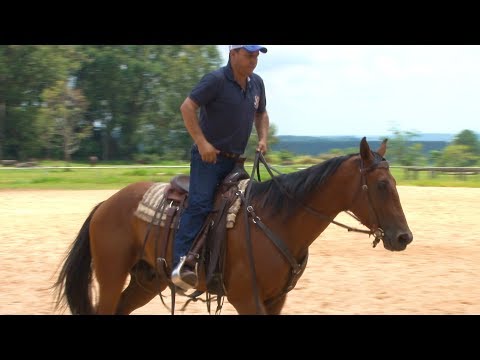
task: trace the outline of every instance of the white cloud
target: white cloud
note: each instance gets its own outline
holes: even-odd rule
[[[404,45],[387,46],[335,45],[322,46],[316,45],[265,45],[268,49],[268,54],[261,54],[256,71],[264,79],[267,90],[267,105],[271,122],[277,125],[278,135],[389,135],[393,127],[406,132],[412,130],[424,133],[457,133],[467,128],[480,133],[480,85],[480,46]],[[226,45],[222,53],[227,56],[228,51]]]

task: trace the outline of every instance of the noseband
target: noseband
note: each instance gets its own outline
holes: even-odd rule
[[[367,183],[366,182],[366,174],[378,168],[382,168],[389,169],[389,165],[388,161],[384,160],[375,163],[368,167],[364,167],[363,159],[360,159],[360,164],[361,184],[362,191],[366,192],[368,201],[369,215],[373,213],[375,222],[369,227],[371,231],[363,231],[374,236],[373,245],[374,249],[380,241],[384,239],[384,230],[378,226],[379,224],[379,218],[377,213],[375,209],[372,205],[372,201]],[[347,213],[361,222],[359,218],[350,212]],[[351,231],[357,231],[356,229]],[[371,216],[368,217],[371,218]]]

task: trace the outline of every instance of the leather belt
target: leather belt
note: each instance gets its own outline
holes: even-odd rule
[[[240,156],[240,154],[239,154],[228,152],[221,151],[219,154],[221,156],[231,159],[238,159]]]
[[[241,155],[242,154],[238,154],[230,152],[220,151],[221,152],[217,155],[222,156],[231,159],[238,159]],[[198,148],[197,144],[193,144],[193,147],[198,150]]]

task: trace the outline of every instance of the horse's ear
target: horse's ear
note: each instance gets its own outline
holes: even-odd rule
[[[377,153],[383,157],[384,157],[384,156],[386,152],[387,147],[386,146],[388,140],[386,137],[382,142],[380,146],[377,151]]]
[[[360,143],[360,155],[362,159],[365,164],[369,164],[369,163],[373,162],[374,158],[369,146],[368,142],[366,141],[366,137],[363,137]]]

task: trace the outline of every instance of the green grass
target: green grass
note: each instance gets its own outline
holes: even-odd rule
[[[178,173],[188,173],[188,168],[158,168],[136,169],[71,169],[67,170],[59,169],[47,169],[31,168],[33,169],[9,170],[0,170],[0,189],[104,189],[114,189],[123,187],[134,182],[143,181],[166,182]]]
[[[428,172],[424,171],[416,173],[417,178],[413,179],[410,172],[410,178],[407,178],[405,169],[391,168],[391,172],[397,181],[397,185],[410,186],[439,187],[459,187],[480,188],[480,174],[472,175],[466,175],[463,179],[456,175],[452,175],[443,173],[436,173],[434,177]]]
[[[109,168],[91,167],[85,164],[70,164],[71,167],[84,165],[84,169],[60,169],[28,168],[16,169],[0,168],[0,189],[118,189],[134,182],[142,181],[167,182],[174,176],[178,174],[188,174],[189,170],[188,164],[176,164],[184,167],[140,168]],[[480,188],[480,174],[466,176],[466,179],[461,179],[454,175],[439,174],[432,178],[429,172],[417,172],[418,179],[407,179],[404,169],[391,168],[392,173],[396,180],[398,185],[449,187],[471,187]],[[289,173],[311,165],[273,166],[283,173]],[[261,181],[268,180],[270,176],[265,168],[261,165]],[[65,166],[65,163],[42,163],[41,166]],[[251,163],[247,163],[245,167],[248,173],[251,174]],[[167,164],[166,166],[174,166],[174,164]]]

